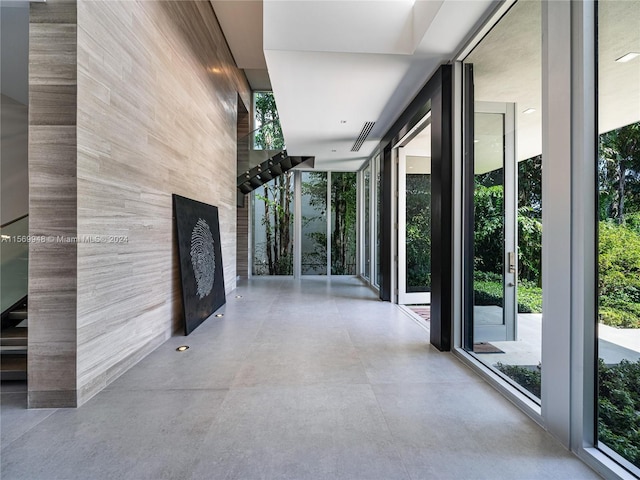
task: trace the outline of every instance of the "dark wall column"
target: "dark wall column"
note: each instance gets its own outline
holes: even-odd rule
[[[453,313],[452,282],[453,257],[452,240],[453,195],[452,120],[452,66],[443,64],[434,74],[382,139],[381,146],[383,153],[383,193],[382,232],[381,245],[382,279],[380,287],[380,298],[387,301],[392,299],[391,280],[395,272],[391,272],[391,236],[396,234],[391,218],[391,202],[394,189],[391,172],[394,167],[391,156],[391,147],[397,144],[431,109],[432,141],[432,248],[431,343],[440,350],[451,350],[451,329]]]
[[[392,249],[392,236],[395,232],[392,220],[392,197],[393,193],[392,174],[393,165],[390,145],[387,145],[382,152],[381,159],[382,167],[381,171],[382,183],[381,195],[382,199],[380,251],[381,256],[380,261],[381,276],[380,285],[380,299],[384,301],[391,301],[392,295]]]
[[[452,166],[452,122],[451,107],[452,99],[451,66],[441,66],[440,84],[432,96],[432,247],[432,277],[430,342],[441,351],[448,351],[451,347],[452,302],[452,193],[453,189]]]

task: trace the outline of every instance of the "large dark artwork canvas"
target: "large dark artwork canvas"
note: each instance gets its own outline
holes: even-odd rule
[[[173,194],[173,199],[177,233],[185,327],[185,335],[188,335],[226,302],[221,251],[218,211],[217,207]]]

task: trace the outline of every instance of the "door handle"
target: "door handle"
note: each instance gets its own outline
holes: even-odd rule
[[[508,272],[511,273],[516,273],[515,254],[515,252],[508,252]]]

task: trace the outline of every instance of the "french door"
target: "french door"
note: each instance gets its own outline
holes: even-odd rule
[[[430,304],[432,279],[431,244],[431,132],[430,123],[426,122],[422,129],[411,139],[395,149],[398,167],[397,228],[398,259],[397,263],[398,279],[398,304]]]
[[[515,140],[515,103],[475,102],[473,133],[474,185],[474,268],[473,343],[516,340],[517,330],[517,168]]]

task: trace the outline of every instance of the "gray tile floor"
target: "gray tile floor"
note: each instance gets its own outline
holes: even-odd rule
[[[172,338],[80,409],[25,410],[25,394],[13,385],[3,384],[1,399],[2,480],[105,479],[385,479],[586,479],[598,477],[527,417],[452,356],[429,347],[427,332],[397,306],[377,301],[373,293],[356,279],[310,277],[302,280],[263,278],[241,283],[224,308],[225,318],[210,318],[190,336]],[[191,345],[185,353],[174,351],[181,344]]]

